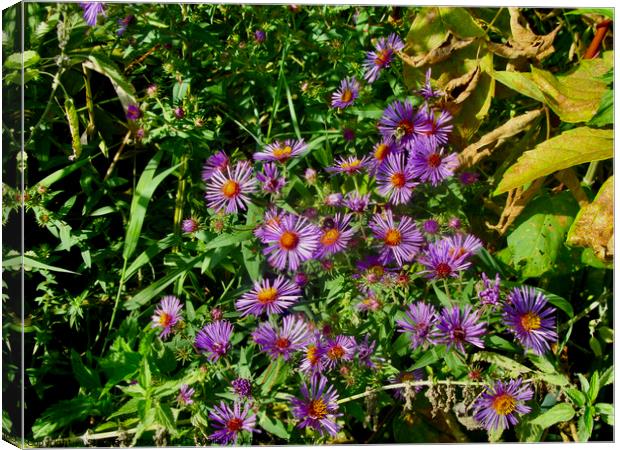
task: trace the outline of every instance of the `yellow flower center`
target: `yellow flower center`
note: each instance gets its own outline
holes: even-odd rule
[[[310,418],[319,420],[323,418],[327,415],[327,406],[323,400],[319,398],[311,401],[308,407],[308,415]]]
[[[164,312],[163,311],[160,315],[159,320],[159,324],[164,328],[169,326],[172,320],[172,316]]]
[[[276,288],[272,287],[268,287],[260,290],[257,294],[258,301],[262,304],[270,304],[274,302],[278,296],[278,292]]]
[[[394,173],[391,177],[391,182],[395,188],[401,188],[405,185],[406,181],[405,177],[403,173]]]
[[[389,62],[390,60],[390,50],[386,49],[384,49],[376,56],[375,61],[374,61],[377,66],[383,66]]]
[[[394,229],[389,229],[385,235],[384,241],[386,245],[391,246],[395,246],[400,244],[401,240],[401,234],[398,230]]]
[[[397,127],[397,131],[403,135],[409,135],[413,133],[414,131],[414,124],[410,121],[405,119],[401,121],[400,121]]]
[[[361,165],[361,161],[359,159],[355,159],[349,162],[344,161],[346,162],[341,163],[341,168],[345,170],[353,170],[357,168]]]
[[[323,245],[326,246],[332,245],[337,241],[340,236],[340,232],[336,229],[329,229],[329,230],[325,232],[322,236],[320,240]]]
[[[329,359],[336,360],[342,358],[342,357],[345,353],[343,348],[339,345],[336,345],[329,350],[328,349],[327,355]]]
[[[222,192],[225,197],[230,199],[238,195],[240,191],[240,185],[235,181],[231,179],[228,179],[223,185],[221,189]]]
[[[351,101],[353,97],[353,93],[351,90],[347,89],[345,89],[341,97],[341,101],[346,103]]]
[[[525,331],[530,331],[539,329],[541,326],[541,321],[540,316],[532,312],[528,312],[521,317],[520,321],[521,325]]]
[[[281,236],[279,241],[282,248],[286,250],[291,250],[297,247],[298,241],[299,243],[299,238],[297,234],[293,232],[289,231],[285,231]]]
[[[371,267],[370,270],[374,275],[378,277],[382,277],[384,275],[384,271],[385,272],[383,267],[379,265],[375,265]]]
[[[292,148],[290,146],[287,146],[283,147],[279,147],[274,149],[273,151],[273,155],[276,159],[280,160],[284,160],[289,158],[292,152]]]
[[[306,356],[308,360],[312,365],[316,364],[319,360],[320,358],[318,352],[318,348],[313,345],[309,345],[306,351]]]
[[[401,377],[401,381],[414,381],[414,375],[411,373],[404,373]]]
[[[494,399],[492,403],[492,407],[498,415],[507,415],[513,412],[516,408],[516,399],[509,394],[505,393],[498,396]]]
[[[381,145],[378,145],[374,153],[375,160],[376,159],[380,161],[383,161],[387,155],[388,154],[389,146],[383,143],[379,144]]]

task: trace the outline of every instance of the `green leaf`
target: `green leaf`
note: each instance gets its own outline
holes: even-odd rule
[[[532,424],[529,416],[526,416],[524,419],[519,421],[515,428],[517,438],[519,442],[538,442],[541,440],[543,432],[544,432],[543,428],[536,424]]]
[[[614,405],[606,403],[598,403],[594,405],[596,414],[600,415],[602,420],[609,425],[614,426]]]
[[[579,8],[572,10],[567,11],[563,14],[570,15],[575,15],[594,14],[598,14],[608,18],[612,20],[614,19],[614,8]]]
[[[178,104],[186,95],[191,83],[191,78],[186,78],[180,83],[176,82],[173,86],[173,104]]]
[[[261,412],[259,416],[259,426],[268,432],[274,435],[283,439],[289,439],[290,435],[287,431],[283,424],[280,420],[276,419],[270,419],[265,412]]]
[[[101,383],[97,372],[92,369],[85,366],[81,359],[80,355],[73,349],[71,349],[71,364],[74,375],[81,387],[88,389],[97,389],[101,387]]]
[[[82,159],[74,162],[68,166],[54,172],[43,179],[36,183],[37,186],[42,186],[48,188],[56,182],[62,179],[91,161],[93,157]]]
[[[545,97],[537,85],[532,79],[531,74],[526,72],[504,71],[493,71],[489,73],[494,79],[517,92],[544,103]]]
[[[282,369],[285,363],[283,357],[279,357],[275,360],[272,360],[268,367],[264,371],[261,376],[259,383],[261,386],[261,390],[263,396],[269,393],[273,387],[273,386],[279,375],[279,373]]]
[[[118,69],[115,63],[103,54],[98,53],[87,55],[86,59],[83,63],[84,66],[92,70],[96,71],[109,78],[110,81],[115,91],[125,110],[129,104],[136,104],[135,90],[132,84],[128,82],[122,73]],[[75,55],[78,56],[85,56],[83,55]]]
[[[155,421],[165,428],[169,432],[174,436],[178,434],[177,433],[175,422],[176,422],[172,411],[169,405],[165,404],[157,404],[155,407]]]
[[[562,387],[569,385],[570,383],[568,379],[565,375],[557,373],[536,372],[534,375],[534,378],[541,380],[549,384],[557,386]]]
[[[133,397],[125,403],[116,411],[107,418],[112,420],[112,418],[130,414],[132,415],[136,413],[141,405],[146,401],[143,398]]]
[[[509,371],[512,376],[516,376],[525,373],[531,372],[531,369],[509,358],[499,354],[485,351],[481,351],[474,354],[471,361],[484,361],[498,366]]]
[[[542,195],[528,205],[516,221],[515,229],[508,235],[507,240],[508,247],[512,255],[512,262],[515,268],[519,270],[523,278],[536,277],[554,269],[560,251],[563,246],[566,232],[570,226],[579,206],[568,190],[552,197],[547,194]]]
[[[589,381],[590,384],[587,392],[590,403],[594,404],[598,396],[600,388],[600,384],[599,375],[598,371],[594,371]]]
[[[585,394],[581,391],[575,388],[567,388],[566,387],[565,392],[568,396],[576,405],[576,406],[581,407],[585,406],[586,402],[586,398]]]
[[[560,170],[580,164],[593,161],[608,159],[613,157],[613,130],[603,130],[584,127],[580,127],[566,131],[561,134],[543,142],[531,150],[527,151],[505,172],[501,181],[493,195],[497,195],[522,186],[532,181]]]
[[[124,279],[126,281],[136,274],[141,267],[149,262],[158,254],[162,251],[175,245],[179,244],[181,240],[178,235],[171,234],[156,242],[150,246],[135,259],[126,271]]]
[[[567,314],[570,318],[574,317],[574,311],[570,302],[567,300],[555,294],[551,293],[539,288],[534,288],[543,294],[551,304],[558,308]]]
[[[593,407],[589,406],[586,406],[583,416],[580,417],[577,424],[577,431],[578,437],[580,442],[587,442],[591,436],[593,428]]]
[[[441,346],[442,347],[436,347],[429,350],[424,353],[410,369],[410,370],[414,370],[422,368],[432,364],[439,360],[443,355],[445,351],[445,347]]]
[[[588,392],[589,388],[589,383],[583,374],[579,373],[578,372],[577,376],[580,382],[582,392]]]
[[[575,412],[572,406],[567,403],[559,403],[544,413],[532,420],[531,423],[539,426],[544,429],[548,428],[557,423],[570,421],[575,416]]]
[[[71,424],[76,421],[83,421],[85,417],[94,416],[103,416],[107,415],[110,408],[110,401],[107,399],[98,400],[91,397],[79,396],[69,400],[64,400],[57,403],[45,410],[39,418],[35,420],[32,429],[34,439],[41,439],[51,436],[55,432]]]
[[[213,249],[225,247],[250,239],[253,235],[252,231],[245,230],[247,231],[236,232],[231,234],[222,234],[214,238],[210,238],[205,232],[199,232],[195,234],[197,238],[206,242],[207,242],[205,249]]]
[[[608,88],[604,93],[602,97],[601,102],[597,111],[587,124],[595,127],[602,127],[614,123],[614,91]]]
[[[605,386],[614,382],[614,367],[612,364],[612,366],[606,369],[601,375],[599,381],[599,383],[601,387]]]
[[[31,268],[41,269],[59,272],[75,274],[76,275],[80,275],[79,273],[75,272],[65,269],[48,265],[40,262],[34,259],[27,256],[23,256],[23,262],[25,270],[31,270]],[[2,267],[8,267],[19,268],[22,263],[22,257],[18,256],[7,258],[2,260]]]
[[[544,356],[537,355],[532,353],[528,353],[527,356],[530,361],[540,370],[544,373],[554,373],[555,369],[552,363]]]
[[[15,53],[9,56],[4,62],[4,68],[10,70],[14,69],[17,70],[21,70],[22,67],[26,68],[34,65],[38,63],[40,59],[40,57],[36,51],[28,50],[23,53]]]

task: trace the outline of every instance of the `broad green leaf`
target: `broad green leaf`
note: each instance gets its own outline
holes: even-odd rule
[[[600,105],[596,113],[590,120],[588,123],[588,125],[596,127],[602,127],[614,123],[614,91],[610,89],[607,89],[602,96]]]
[[[571,318],[574,316],[574,311],[572,306],[569,301],[555,294],[551,293],[539,288],[534,288],[543,294],[551,304],[563,311]]]
[[[591,248],[599,259],[603,261],[609,261],[613,250],[614,206],[614,178],[612,174],[601,187],[594,201],[580,209],[567,235],[567,244],[574,246],[582,246]]]
[[[530,73],[526,72],[504,71],[493,71],[489,74],[497,81],[519,93],[544,103],[545,102],[545,98],[538,86],[534,82]]]
[[[174,436],[177,434],[175,423],[176,421],[174,417],[173,413],[169,405],[164,403],[155,405],[155,421],[161,425],[169,432]]]
[[[481,351],[475,353],[472,358],[472,361],[482,361],[497,365],[497,366],[507,370],[511,373],[509,374],[516,376],[525,373],[531,372],[531,369],[505,356],[496,353],[485,351]]]
[[[613,130],[602,130],[585,127],[580,127],[565,132],[539,144],[533,149],[525,152],[505,173],[494,194],[497,195],[522,186],[536,179],[573,166],[587,162],[609,159],[613,157]]]
[[[557,373],[552,373],[536,372],[533,376],[534,379],[540,380],[552,385],[562,387],[568,386],[570,383],[568,379],[565,375]]]
[[[80,138],[79,127],[79,121],[74,103],[72,98],[67,98],[64,104],[66,117],[69,125],[69,129],[71,137],[72,146],[73,154],[73,158],[76,159],[80,157],[82,149]]]
[[[564,243],[565,235],[579,206],[569,192],[566,191],[552,197],[546,194],[539,197],[528,205],[517,220],[515,228],[507,237],[507,243],[511,253],[513,266],[520,271],[523,278],[536,277],[554,269],[557,258]]]
[[[71,364],[74,375],[81,387],[88,389],[97,389],[101,387],[100,379],[97,372],[94,370],[85,366],[81,359],[80,355],[73,349],[71,349]]]
[[[538,425],[531,423],[530,415],[529,415],[522,418],[516,426],[515,429],[518,441],[521,442],[538,442],[541,440],[543,432],[544,432],[543,428]]]
[[[191,78],[186,78],[180,83],[176,82],[173,87],[173,104],[178,104],[186,95],[191,83]]]
[[[83,421],[85,417],[94,416],[105,416],[109,413],[110,407],[110,400],[106,398],[98,400],[91,397],[79,396],[72,399],[61,401],[46,409],[39,418],[37,418],[32,426],[32,431],[34,439],[41,439],[51,436],[55,432],[67,426],[76,421]]]
[[[439,360],[443,356],[443,352],[445,352],[445,348],[443,347],[437,347],[427,350],[421,357],[417,359],[416,363],[409,370],[414,370],[422,368],[432,364]]]
[[[269,393],[273,387],[276,380],[285,363],[283,357],[278,357],[277,359],[272,361],[264,371],[259,379],[259,383],[261,386],[261,391],[264,396]]]
[[[145,399],[137,397],[133,397],[125,403],[116,411],[107,418],[110,419],[124,415],[133,414],[137,413],[139,407],[141,403],[144,403]]]
[[[87,60],[83,62],[84,66],[92,70],[96,71],[109,78],[115,91],[125,110],[129,104],[136,104],[135,90],[132,84],[128,82],[122,73],[118,69],[115,63],[106,56],[98,53],[99,54],[91,54],[87,55]],[[79,57],[84,55],[75,55]]]
[[[601,375],[599,381],[601,387],[605,386],[614,382],[614,367],[612,364],[612,366],[606,369]]]
[[[28,50],[23,53],[15,53],[9,56],[4,62],[4,68],[10,70],[21,70],[22,67],[26,68],[34,65],[39,62],[40,58],[39,54],[36,51]]]
[[[585,408],[584,414],[580,417],[577,423],[577,434],[580,442],[587,442],[590,438],[592,433],[593,427],[593,414],[594,410],[593,407],[588,405]]]
[[[600,388],[600,384],[599,375],[598,371],[594,371],[589,381],[590,383],[587,394],[589,399],[592,404],[595,403],[596,399],[598,396]]]
[[[59,272],[69,273],[77,275],[81,275],[79,273],[75,272],[65,269],[48,265],[35,260],[27,256],[23,256],[24,270],[29,270],[33,268],[37,269],[41,269]],[[7,259],[3,259],[2,263],[2,267],[13,267],[17,268],[21,266],[22,261],[20,256],[15,256]]]
[[[596,14],[603,15],[609,19],[614,20],[614,8],[579,8],[572,10],[567,11],[563,14],[570,15],[575,15]]]
[[[544,356],[537,355],[532,353],[528,353],[527,356],[530,361],[541,371],[544,373],[553,373],[556,371],[552,363],[548,361],[548,359]]]
[[[568,396],[578,407],[582,407],[585,406],[586,402],[586,398],[585,394],[581,391],[575,388],[567,388],[566,387],[565,392]]]
[[[283,439],[289,439],[290,435],[287,431],[283,424],[280,420],[276,419],[270,419],[266,413],[262,412],[259,416],[259,420],[258,424],[261,428],[270,433],[274,435]]]
[[[557,423],[570,421],[575,416],[575,412],[572,406],[567,403],[561,403],[556,405],[544,413],[532,420],[531,423],[542,427],[543,429],[548,428]]]
[[[614,426],[614,405],[607,403],[598,403],[594,405],[596,413],[601,416],[601,419],[610,426]]]
[[[213,249],[225,247],[250,239],[253,235],[252,231],[246,230],[244,231],[236,232],[229,234],[222,234],[214,238],[210,238],[205,232],[199,232],[195,234],[197,238],[206,242],[207,242],[205,249]]]

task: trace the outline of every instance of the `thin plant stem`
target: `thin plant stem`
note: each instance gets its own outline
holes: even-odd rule
[[[112,314],[102,349],[101,354],[102,356],[105,351],[107,342],[111,332],[120,301],[121,292],[124,284],[127,265],[128,259],[124,258],[123,266],[120,279],[114,306],[113,309]]]

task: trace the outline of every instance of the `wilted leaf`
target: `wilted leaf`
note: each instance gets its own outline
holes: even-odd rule
[[[604,93],[601,99],[601,102],[597,111],[594,116],[590,120],[588,125],[599,127],[605,126],[606,125],[613,124],[614,120],[614,91],[611,89],[607,89]]]
[[[525,152],[505,173],[494,194],[497,195],[523,185],[538,178],[575,165],[587,162],[607,159],[613,157],[613,130],[602,130],[580,127],[565,132],[538,145],[532,150]]]
[[[593,249],[597,257],[603,260],[609,260],[613,253],[613,244],[611,241],[613,237],[614,227],[614,218],[613,214],[614,200],[614,177],[610,176],[600,189],[594,201],[580,210],[571,228],[568,233],[567,240],[568,245],[588,247]]]
[[[519,93],[527,96],[541,102],[545,102],[545,98],[543,94],[532,78],[531,73],[527,72],[505,71],[493,71],[489,74],[496,80],[508,87]]]
[[[411,57],[401,52],[399,55],[405,63],[415,68],[427,65],[432,65],[444,61],[451,56],[452,53],[467,46],[473,42],[473,39],[461,40],[457,39],[449,32],[447,40],[438,47],[431,50],[427,53],[419,55],[415,57]]]

